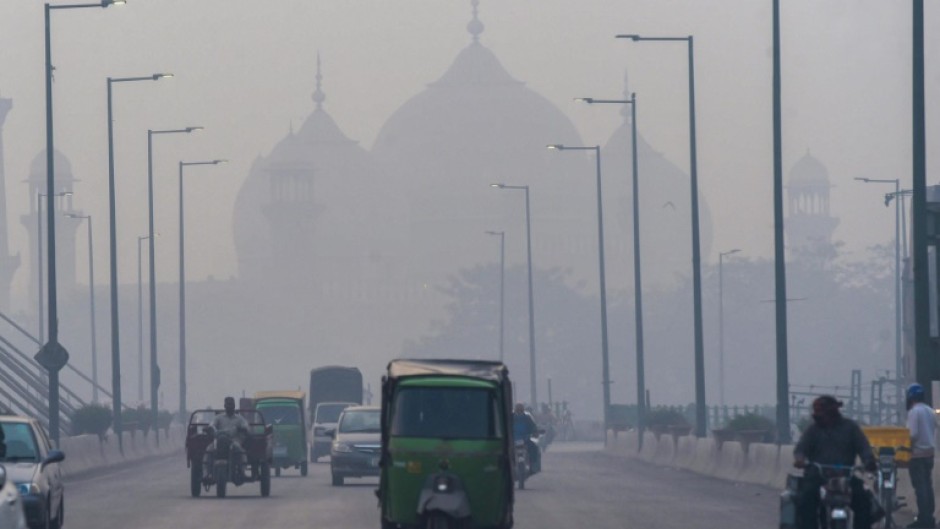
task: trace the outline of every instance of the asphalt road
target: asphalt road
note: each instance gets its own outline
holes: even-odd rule
[[[294,470],[272,480],[272,497],[261,499],[257,483],[228,488],[229,498],[218,500],[213,492],[198,499],[191,498],[183,453],[173,457],[158,459],[123,469],[72,480],[67,483],[66,522],[67,529],[150,528],[251,529],[311,527],[321,529],[378,529],[378,512],[373,492],[378,479],[350,479],[343,488],[330,485],[329,463],[312,464],[309,477],[301,478]],[[737,484],[608,455],[597,444],[554,444],[545,456],[543,473],[532,478],[517,496],[515,516],[517,529],[590,528],[645,528],[748,529],[777,527],[777,491],[759,486]]]

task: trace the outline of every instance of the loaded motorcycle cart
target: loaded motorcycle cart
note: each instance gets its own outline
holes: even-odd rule
[[[265,424],[263,415],[257,410],[240,409],[235,411],[244,417],[249,425],[248,431],[239,432],[236,436],[243,450],[239,450],[232,444],[236,439],[224,432],[218,433],[213,430],[212,423],[215,416],[225,411],[215,409],[195,410],[191,415],[187,431],[186,446],[187,465],[191,471],[191,495],[198,498],[203,490],[208,491],[214,484],[217,497],[225,497],[228,483],[238,486],[248,482],[259,482],[261,496],[266,497],[270,495],[271,467],[273,456],[273,428]]]

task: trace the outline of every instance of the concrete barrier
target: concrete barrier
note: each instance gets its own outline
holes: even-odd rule
[[[676,455],[673,461],[673,465],[678,468],[686,469],[690,469],[695,455],[696,438],[692,435],[679,437],[676,449]]]
[[[711,475],[722,479],[735,480],[743,473],[746,463],[746,455],[740,442],[734,441],[723,443],[718,460],[714,470]]]
[[[655,455],[658,446],[658,442],[654,434],[650,432],[644,432],[643,441],[643,446],[639,453],[640,458],[646,461],[652,461]]]
[[[653,462],[662,465],[671,465],[675,457],[675,443],[674,438],[670,435],[662,435],[657,444],[656,451],[653,457]]]
[[[139,431],[132,437],[128,431],[123,433],[123,454],[121,453],[116,436],[112,433],[106,436],[101,442],[96,435],[82,435],[62,438],[59,447],[67,455],[61,467],[66,475],[73,475],[93,469],[103,468],[159,455],[167,455],[180,450],[185,444],[184,434],[185,430],[181,425],[172,425],[168,436],[163,432],[158,432],[161,437],[158,447],[153,432],[145,436]]]
[[[752,443],[749,447],[745,469],[737,479],[744,482],[758,484],[768,484],[771,480],[777,470],[779,449],[777,445],[760,443]]]

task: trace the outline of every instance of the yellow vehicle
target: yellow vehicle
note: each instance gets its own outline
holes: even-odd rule
[[[273,466],[276,476],[280,476],[281,469],[294,468],[299,469],[302,476],[306,476],[308,472],[308,447],[304,405],[307,395],[301,391],[260,391],[255,393],[254,398],[255,409],[263,413],[267,421],[273,428]]]

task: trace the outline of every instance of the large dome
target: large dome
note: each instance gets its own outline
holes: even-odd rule
[[[828,171],[824,165],[808,151],[791,169],[789,175],[788,186],[793,188],[800,187],[821,187],[830,188],[830,181]]]
[[[475,39],[462,51],[441,78],[410,99],[390,117],[378,134],[373,152],[382,171],[382,180],[393,185],[407,209],[407,225],[402,228],[411,239],[404,251],[423,284],[441,281],[447,276],[478,263],[493,261],[491,243],[483,232],[488,229],[507,230],[507,260],[519,262],[525,254],[514,250],[524,245],[524,200],[520,193],[493,189],[489,184],[499,182],[515,185],[530,185],[534,255],[537,266],[592,270],[596,265],[596,241],[593,234],[593,163],[578,153],[554,153],[544,148],[548,144],[582,145],[572,121],[553,104],[508,73],[495,55]]]

